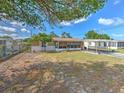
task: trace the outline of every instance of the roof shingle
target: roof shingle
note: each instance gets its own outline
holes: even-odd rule
[[[55,41],[58,42],[62,41],[65,42],[81,42],[83,40],[76,38],[54,38],[52,39],[55,43]]]

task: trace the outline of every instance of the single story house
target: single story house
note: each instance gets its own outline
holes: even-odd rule
[[[14,40],[13,41],[13,47],[12,45],[13,49],[13,52],[18,53],[16,52],[21,52],[22,51],[24,47],[23,40],[21,39],[16,39]]]
[[[31,49],[33,52],[46,51],[58,51],[73,50],[81,50],[83,47],[83,41],[79,39],[75,38],[53,38],[52,41],[53,44],[51,45],[48,43],[44,43],[40,41],[36,41],[32,42],[32,46]]]
[[[2,57],[3,56],[12,54],[12,53],[13,39],[11,38],[0,38],[0,53],[1,51],[0,56]]]
[[[73,38],[54,38],[53,37],[52,42],[54,42],[56,49],[56,51],[71,50],[79,50],[83,49],[83,41],[81,39]]]
[[[114,40],[98,39],[85,39],[83,40],[75,38],[60,38],[56,37],[58,38],[54,38],[53,37],[52,42],[54,44],[50,45],[47,43],[39,42],[41,41],[36,41],[32,43],[32,51],[37,51],[35,52],[42,51],[58,51],[73,50],[77,50],[88,49],[86,50],[91,49],[98,49],[100,50],[105,49],[114,50],[119,49],[123,49],[124,47],[124,41],[120,40]]]
[[[84,48],[87,49],[97,49],[95,48],[100,49],[106,49],[104,48],[109,49],[115,50],[118,49],[123,49],[124,47],[124,41],[120,40],[112,40],[98,39],[85,39],[84,42]]]

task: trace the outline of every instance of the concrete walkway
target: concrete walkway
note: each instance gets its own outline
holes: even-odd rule
[[[124,54],[116,52],[101,52],[97,53],[99,52],[96,53],[96,51],[82,51],[86,53],[95,54],[96,55],[97,54],[102,55],[113,56],[111,57],[122,58],[123,59],[124,58]]]
[[[119,58],[124,58],[124,54],[120,53],[112,53],[108,54],[108,55]]]

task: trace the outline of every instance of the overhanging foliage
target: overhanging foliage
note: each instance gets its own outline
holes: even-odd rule
[[[106,1],[107,0],[0,0],[0,19],[4,19],[3,18],[10,20],[15,20],[19,21],[24,22],[35,27],[44,27],[44,22],[48,22],[53,25],[57,23],[59,23],[63,21],[70,21],[76,19],[82,18],[86,18],[89,15],[96,12],[99,9],[103,7]]]

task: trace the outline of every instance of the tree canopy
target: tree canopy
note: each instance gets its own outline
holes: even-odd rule
[[[51,42],[52,40],[52,38],[57,37],[67,38],[71,38],[73,37],[69,34],[71,33],[64,32],[60,35],[62,36],[58,36],[54,31],[52,31],[48,34],[44,33],[40,33],[32,36],[31,39],[31,41],[38,41],[47,42]]]
[[[0,38],[11,38],[13,37],[7,36],[0,36]]]
[[[51,40],[50,36],[44,33],[40,33],[36,35],[34,35],[31,37],[31,41],[38,41],[47,42],[51,42]]]
[[[62,38],[71,38],[73,37],[69,34],[71,33],[63,32],[61,35]]]
[[[0,0],[0,19],[4,19],[13,20],[17,20],[17,21],[26,23],[35,27],[44,27],[44,22],[47,22],[53,25],[54,24],[59,23],[63,21],[69,21],[81,18],[85,18],[91,14],[96,12],[98,9],[102,8],[107,0]]]
[[[111,37],[106,34],[100,34],[93,30],[89,31],[86,33],[84,38],[87,39],[111,39]]]
[[[56,37],[60,37],[53,31],[51,31],[49,35],[50,37],[51,38]]]

